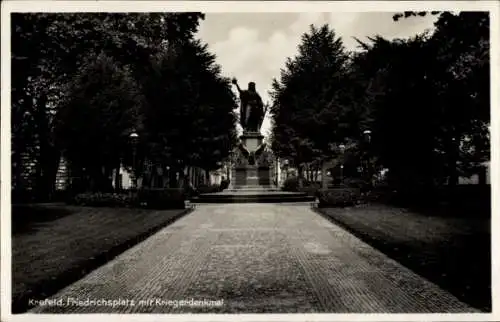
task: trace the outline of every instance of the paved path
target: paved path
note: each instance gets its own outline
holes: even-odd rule
[[[228,313],[306,313],[321,312],[344,313],[387,313],[474,312],[471,308],[459,301],[453,296],[415,274],[312,211],[304,205],[244,204],[204,205],[118,257],[52,297],[64,306],[39,306],[30,312],[59,313],[136,313],[199,312]],[[115,306],[89,304],[86,299],[116,300]],[[176,300],[188,301],[179,304]],[[76,300],[84,301],[75,305]]]

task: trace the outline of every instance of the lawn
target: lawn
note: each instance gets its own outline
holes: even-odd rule
[[[480,218],[460,217],[462,218],[432,216],[406,210],[383,205],[365,205],[351,208],[323,208],[317,210],[322,214],[366,242],[415,272],[447,290],[461,300],[481,310],[491,312],[491,239],[490,220],[484,217]]]
[[[77,207],[62,205],[37,205],[35,206],[13,206],[12,219],[12,313],[21,313],[29,309],[28,303],[29,299],[42,299],[54,294],[59,290],[77,280],[152,234],[189,211],[184,209],[158,211],[141,209]]]

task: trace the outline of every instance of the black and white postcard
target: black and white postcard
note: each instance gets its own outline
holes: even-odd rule
[[[457,321],[492,321],[499,318],[498,285],[498,221],[494,195],[498,196],[498,164],[499,50],[499,3],[494,1],[449,2],[305,1],[184,1],[7,1],[2,3],[2,140],[1,151],[2,321],[89,319],[213,321]]]

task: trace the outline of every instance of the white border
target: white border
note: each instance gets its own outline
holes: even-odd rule
[[[67,315],[39,314],[10,315],[11,287],[11,256],[10,185],[11,179],[10,152],[10,12],[128,12],[177,11],[228,12],[351,12],[383,11],[387,12],[416,11],[490,11],[491,48],[491,172],[492,196],[500,195],[498,184],[500,175],[497,165],[499,161],[500,134],[499,130],[500,74],[500,61],[499,2],[495,1],[346,1],[331,2],[321,1],[315,2],[297,1],[136,1],[2,1],[1,31],[2,57],[1,68],[2,72],[1,85],[1,172],[1,256],[1,321],[31,321],[35,319],[45,321],[56,321],[66,320]],[[219,315],[215,314],[199,315],[188,314],[170,315],[134,314],[125,315],[115,314],[71,314],[71,318],[74,322],[87,320],[108,321],[112,319],[132,321],[233,321],[383,321],[491,321],[500,320],[500,301],[498,284],[500,275],[500,260],[495,254],[500,254],[499,219],[495,215],[500,205],[496,199],[492,197],[492,267],[493,313],[483,314],[261,314]]]

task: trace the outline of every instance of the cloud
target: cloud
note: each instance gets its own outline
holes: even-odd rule
[[[238,25],[234,20],[226,26],[227,35],[224,39],[209,43],[210,50],[216,54],[218,63],[222,66],[222,71],[225,76],[238,78],[241,85],[245,87],[248,82],[253,81],[257,83],[257,89],[265,102],[270,102],[269,90],[271,89],[272,79],[280,77],[280,69],[284,67],[287,57],[294,57],[297,53],[297,48],[302,34],[308,31],[311,24],[318,26],[328,23],[343,40],[347,50],[356,50],[356,42],[353,37],[363,40],[370,36],[380,35],[387,38],[408,37],[422,32],[426,29],[431,28],[435,17],[413,18],[393,22],[392,17],[393,13],[371,12],[364,13],[300,13],[287,27],[279,28],[271,25],[266,29],[259,28],[259,16],[255,15],[255,27]],[[217,24],[222,19],[214,19],[213,22],[203,21],[199,35],[202,40],[209,33],[204,31],[204,24],[211,23]],[[268,132],[270,123],[267,118],[263,125],[263,133]],[[276,13],[276,19],[284,19],[285,15],[289,18],[290,14]]]
[[[400,38],[406,38],[423,32],[428,29],[429,30],[433,28],[433,24],[436,18],[436,16],[416,17],[405,19],[401,19],[397,22],[393,21],[392,17],[394,13],[380,12],[366,12],[362,13],[351,14],[341,13],[333,13],[329,15],[329,22],[336,32],[338,36],[342,37],[346,49],[351,50],[356,50],[357,44],[353,36],[363,41],[370,37],[379,35],[389,39]]]

